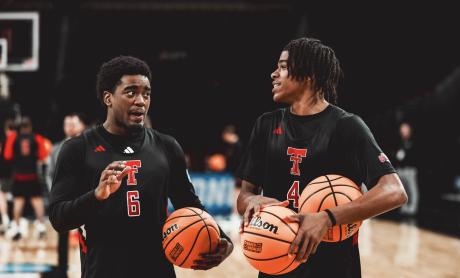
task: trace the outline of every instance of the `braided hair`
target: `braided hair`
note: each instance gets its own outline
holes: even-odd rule
[[[313,84],[315,92],[330,102],[336,103],[337,99],[337,95],[336,88],[340,78],[344,75],[334,51],[329,47],[323,44],[320,40],[312,38],[300,38],[291,41],[284,47],[283,51],[288,51],[289,54],[287,63],[288,67],[289,76],[298,81],[302,81],[307,77],[313,78],[314,82]]]

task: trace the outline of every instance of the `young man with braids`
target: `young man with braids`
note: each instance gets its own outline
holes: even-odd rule
[[[58,158],[50,196],[50,219],[53,226],[59,232],[81,227],[81,235],[84,240],[81,246],[82,262],[82,277],[112,278],[123,277],[175,277],[173,266],[165,257],[162,247],[162,226],[167,216],[167,198],[169,197],[176,209],[188,206],[203,208],[186,173],[184,154],[178,142],[172,137],[143,126],[151,102],[151,71],[145,62],[130,56],[119,56],[103,64],[99,71],[97,79],[97,91],[98,97],[107,110],[107,118],[103,124],[65,142],[62,147]],[[202,258],[195,262],[194,269],[209,269],[221,263],[233,251],[233,245],[221,230],[223,237],[215,254],[202,254]]]
[[[358,184],[364,183],[370,190],[360,198],[341,206],[330,209],[331,216],[324,211],[317,213],[303,213],[288,218],[299,223],[299,231],[289,250],[290,256],[303,263],[295,270],[280,277],[361,277],[357,235],[337,243],[320,242],[328,229],[332,226],[364,220],[400,206],[408,200],[400,180],[391,164],[377,144],[371,132],[361,118],[330,103],[335,102],[337,85],[342,73],[339,62],[331,48],[312,38],[301,38],[289,42],[282,51],[276,69],[271,75],[273,82],[273,100],[278,103],[285,103],[288,107],[263,114],[257,120],[253,129],[248,147],[238,171],[239,177],[243,180],[242,187],[237,203],[239,213],[243,215],[243,229],[249,222],[253,214],[258,213],[263,206],[271,204],[289,205],[291,209],[297,210],[299,195],[308,183],[316,177],[327,174],[338,174],[348,177]],[[260,272],[259,277],[271,277]]]

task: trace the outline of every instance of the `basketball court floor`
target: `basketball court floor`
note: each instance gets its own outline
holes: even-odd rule
[[[397,221],[377,218],[365,221],[360,229],[359,241],[361,256],[363,277],[391,278],[396,277],[418,277],[449,278],[460,277],[460,237],[446,235],[429,230],[420,228],[408,221]],[[45,239],[37,239],[32,232],[26,238],[13,242],[0,235],[0,277],[4,278],[11,277],[46,277],[33,272],[47,272],[57,264],[57,234],[48,223],[48,233]],[[241,252],[238,233],[238,218],[234,217],[233,220],[218,220],[223,230],[231,236],[235,244],[235,248],[231,256],[218,267],[208,271],[196,271],[188,269],[176,268],[177,277],[203,278],[220,277],[224,278],[257,277],[257,271],[250,266]],[[69,278],[80,277],[78,241],[75,237],[71,237],[69,253]]]

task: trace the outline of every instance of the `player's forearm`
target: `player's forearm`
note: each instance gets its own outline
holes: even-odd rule
[[[256,193],[245,191],[241,191],[237,199],[237,210],[240,215],[243,215],[245,212],[250,200],[255,197],[258,196]]]
[[[50,207],[50,211],[49,215],[50,221],[55,230],[59,232],[68,231],[72,229],[79,227],[87,222],[96,212],[101,203],[97,201],[94,195],[94,191],[91,191],[73,200],[65,201],[61,201],[53,203]]]
[[[375,186],[361,197],[349,203],[330,209],[336,219],[336,225],[352,223],[370,218],[401,206],[407,202],[407,195],[401,182],[396,174],[391,174],[381,177]]]

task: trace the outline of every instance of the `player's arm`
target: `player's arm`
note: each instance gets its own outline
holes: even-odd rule
[[[243,222],[246,227],[253,214],[258,214],[263,206],[270,205],[279,205],[286,206],[290,203],[288,201],[280,202],[282,201],[273,198],[265,197],[260,195],[262,190],[260,186],[255,185],[248,181],[244,180],[242,182],[242,187],[239,195],[237,199],[237,209],[239,214],[243,215]]]
[[[62,147],[57,160],[55,173],[50,194],[50,210],[49,215],[50,221],[54,228],[59,232],[74,229],[88,222],[96,213],[102,203],[102,201],[119,188],[121,180],[129,171],[129,167],[120,162],[114,162],[108,165],[101,174],[100,180],[98,186],[94,190],[90,181],[85,179],[86,174],[85,165],[85,148],[83,136],[65,142]]]
[[[401,206],[407,202],[408,198],[404,188],[397,174],[392,173],[381,176],[376,185],[362,196],[352,202],[330,209],[336,220],[337,225],[356,222],[370,218],[386,212]]]
[[[176,209],[188,206],[195,207],[205,210],[205,209],[195,192],[194,188],[190,180],[186,169],[185,158],[182,148],[174,138],[166,137],[167,149],[171,166],[171,185],[169,191],[169,196],[173,205]],[[233,250],[233,244],[231,240],[219,226],[219,229],[221,237],[215,252],[208,254],[200,254],[201,258],[194,261],[193,269],[200,270],[207,270],[217,266],[229,256]]]
[[[367,125],[357,115],[343,120],[340,124],[344,138],[343,142],[350,142],[351,149],[358,171],[361,175],[361,180],[371,189],[361,197],[347,204],[331,209],[332,212],[338,224],[352,223],[370,218],[401,206],[407,202],[407,196],[404,188],[395,170],[388,159],[383,153]]]
[[[265,146],[267,144],[266,140],[270,119],[266,120],[265,114],[256,119],[248,144],[236,173],[242,180],[242,187],[239,195],[237,199],[237,210],[240,215],[243,215],[243,224],[247,226],[254,213],[258,213],[263,206],[276,204],[286,206],[290,203],[286,202],[280,202],[280,200],[266,197],[261,195],[263,188],[262,189],[265,173],[263,167],[267,150]]]
[[[337,225],[351,223],[364,220],[383,213],[403,205],[407,200],[407,196],[400,180],[391,164],[377,144],[370,130],[359,117],[353,116],[342,120],[338,125],[342,144],[349,147],[350,153],[350,157],[354,157],[349,163],[356,165],[356,169],[361,175],[360,180],[364,182],[371,189],[361,197],[349,203],[330,209]],[[290,217],[290,220],[300,222],[299,231],[290,248],[290,254],[297,254],[296,259],[300,261],[306,261],[311,253],[315,253],[318,245],[321,241],[328,227],[332,227],[332,221],[326,213],[323,211],[319,213],[303,213]]]
[[[187,172],[184,152],[178,142],[173,138],[168,136],[164,139],[166,147],[168,159],[170,166],[170,185],[168,194],[175,209],[186,207],[194,207],[206,210],[196,194],[193,185],[190,180]]]
[[[98,203],[94,194],[94,190],[90,190],[89,181],[85,181],[85,172],[84,168],[85,162],[85,147],[83,138],[77,138],[66,141],[63,145],[59,153],[56,164],[55,172],[50,193],[50,203],[49,216],[52,226],[59,232],[70,230],[78,227],[84,224],[92,212],[97,209]]]

